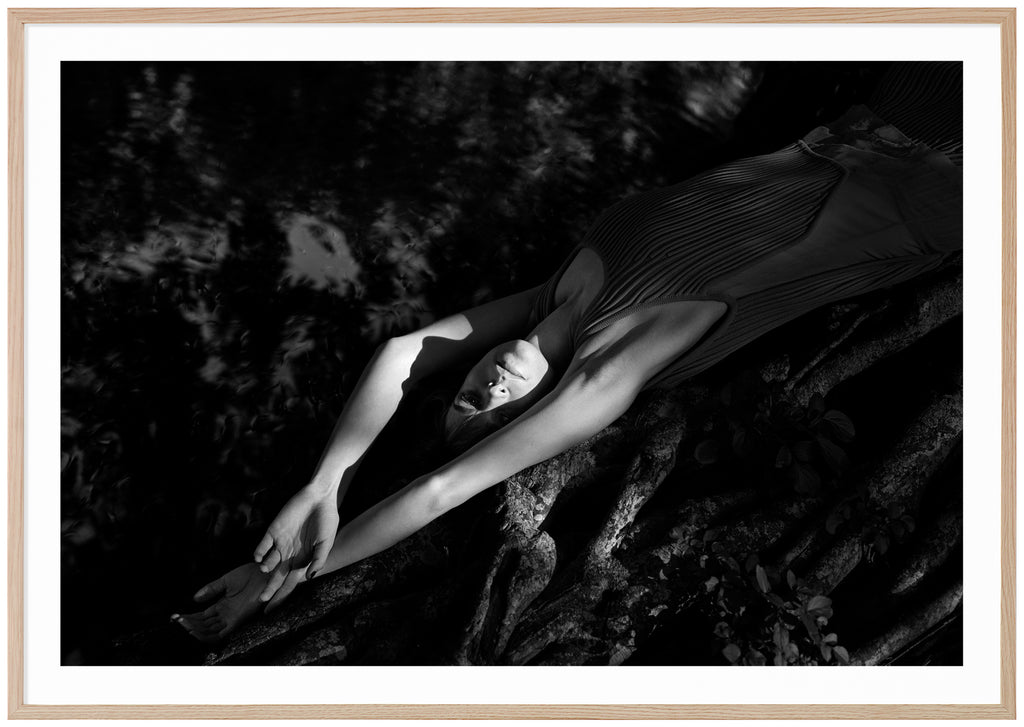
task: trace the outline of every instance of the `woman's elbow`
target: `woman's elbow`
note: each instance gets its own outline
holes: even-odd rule
[[[390,337],[377,346],[377,351],[378,355],[396,355],[405,354],[411,351],[415,345],[412,339],[408,335],[402,336]]]
[[[378,346],[376,354],[377,359],[392,365],[405,367],[411,369],[422,349],[422,341],[411,335],[406,335],[389,338]]]

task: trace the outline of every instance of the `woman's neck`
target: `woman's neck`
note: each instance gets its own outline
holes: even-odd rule
[[[552,368],[560,374],[566,370],[574,352],[573,342],[571,332],[575,311],[571,301],[566,300],[539,323],[529,334],[525,340],[538,347]]]
[[[595,250],[583,247],[577,250],[572,260],[559,279],[554,295],[556,308],[532,330],[527,339],[539,348],[551,366],[561,374],[567,369],[575,350],[572,332],[603,287],[605,276],[604,264]]]

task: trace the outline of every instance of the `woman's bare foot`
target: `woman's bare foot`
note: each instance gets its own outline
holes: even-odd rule
[[[209,643],[220,641],[240,624],[260,611],[265,603],[259,599],[271,576],[262,572],[255,563],[247,563],[232,570],[201,588],[194,596],[194,600],[200,603],[212,603],[202,611],[186,615],[172,614],[171,619],[186,629],[189,633],[202,642]]]

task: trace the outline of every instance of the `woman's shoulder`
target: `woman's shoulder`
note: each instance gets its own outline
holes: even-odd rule
[[[531,325],[535,326],[568,303],[576,310],[575,316],[579,316],[589,303],[595,299],[603,286],[605,277],[605,266],[599,252],[591,247],[580,244],[573,249],[552,276],[541,286],[535,298],[531,315]]]

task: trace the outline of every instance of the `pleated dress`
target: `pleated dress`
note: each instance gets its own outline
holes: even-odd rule
[[[623,316],[667,302],[711,299],[727,304],[727,313],[695,344],[649,382],[646,388],[671,387],[717,363],[760,336],[820,306],[893,286],[934,270],[962,249],[962,174],[956,158],[907,136],[865,106],[855,106],[842,118],[773,153],[728,163],[676,185],[628,197],[601,214],[581,242],[541,290],[534,304],[534,319],[541,320],[555,308],[555,291],[561,277],[581,248],[592,249],[604,266],[604,284],[571,331],[575,347]]]

